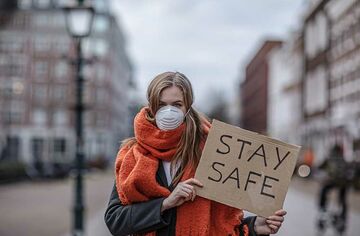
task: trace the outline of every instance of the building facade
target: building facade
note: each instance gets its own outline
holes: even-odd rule
[[[300,128],[301,120],[301,78],[303,65],[302,64],[302,39],[299,32],[293,32],[285,42],[279,47],[271,51],[268,57],[269,64],[268,97],[267,101],[268,103],[267,130],[269,135],[284,141],[295,144],[300,144],[300,138],[297,132],[293,132]]]
[[[0,98],[1,110],[0,127],[1,131],[0,148],[2,155],[2,160],[9,159],[25,162],[29,166],[30,172],[52,172],[55,164],[70,164],[75,156],[75,115],[73,109],[75,102],[75,76],[74,69],[69,61],[76,57],[74,43],[66,31],[64,14],[61,7],[65,1],[39,1],[19,0],[16,9],[10,10],[5,8],[1,9],[0,18],[0,85],[1,93]],[[93,1],[96,11],[91,36],[83,41],[84,57],[93,58],[94,63],[84,66],[83,72],[85,79],[84,100],[87,107],[84,119],[85,154],[88,159],[113,157],[117,150],[120,140],[128,135],[129,114],[128,107],[128,89],[132,84],[132,71],[130,62],[125,50],[125,39],[121,29],[110,12],[106,1]]]
[[[242,113],[242,126],[247,129],[258,132],[267,134],[302,146],[304,150],[312,149],[315,157],[315,165],[321,163],[328,154],[330,148],[336,143],[340,144],[343,148],[346,159],[360,161],[360,0],[311,0],[303,15],[300,35],[290,38],[280,45],[266,47],[267,41],[251,61],[246,68],[246,79],[241,83]]]
[[[360,9],[360,1],[354,0],[337,1],[333,0],[315,1],[308,10],[305,16],[303,32],[304,46],[303,101],[303,123],[301,136],[303,141],[303,145],[313,145],[317,161],[321,161],[327,154],[331,146],[337,143],[344,147],[345,155],[348,160],[356,158],[355,153],[360,151],[359,142],[360,133],[359,120],[360,94],[359,90],[360,78],[360,62],[359,58],[360,50]]]
[[[330,46],[328,54],[329,62],[329,89],[330,129],[344,146],[348,158],[360,160],[360,1],[352,0],[344,1],[330,1],[325,7],[329,15],[330,29],[329,35],[330,37]]]
[[[241,84],[240,92],[241,96],[241,103],[242,109],[241,124],[243,128],[256,132],[267,134],[267,121],[268,109],[267,105],[268,93],[268,81],[269,73],[268,56],[271,51],[275,48],[281,46],[281,41],[266,41],[260,48],[250,62],[246,67],[245,80]]]
[[[325,155],[328,144],[326,138],[328,135],[329,124],[328,120],[329,110],[329,104],[328,100],[329,96],[328,90],[329,64],[327,53],[329,49],[329,22],[327,14],[324,7],[326,5],[326,1],[318,1],[309,8],[311,10],[306,13],[304,21],[303,33],[304,47],[303,57],[304,65],[302,84],[302,113],[303,123],[301,131],[302,143],[303,146],[313,146],[317,158]]]

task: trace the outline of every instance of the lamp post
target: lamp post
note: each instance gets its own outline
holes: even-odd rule
[[[84,219],[83,215],[85,207],[83,201],[83,180],[84,158],[83,122],[83,114],[84,110],[83,97],[83,86],[84,80],[82,72],[82,67],[86,60],[82,57],[82,45],[81,43],[83,38],[89,36],[91,31],[94,14],[94,8],[84,5],[83,1],[78,0],[78,4],[74,6],[70,6],[64,7],[66,18],[66,27],[68,32],[74,39],[76,46],[76,59],[73,63],[76,69],[76,102],[75,109],[76,119],[75,123],[76,135],[76,150],[75,165],[76,169],[75,184],[75,190],[73,222],[73,236],[82,236],[84,233]]]

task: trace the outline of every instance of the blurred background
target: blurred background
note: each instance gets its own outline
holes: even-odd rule
[[[172,0],[102,0],[82,1],[60,0],[0,0],[0,213],[0,235],[109,235],[102,219],[114,181],[113,167],[116,154],[121,140],[132,135],[132,121],[139,108],[146,105],[145,92],[148,84],[154,76],[164,71],[179,71],[187,75],[193,84],[196,100],[194,106],[210,117],[291,143],[301,145],[302,149],[284,207],[289,213],[278,235],[339,235],[360,236],[360,82],[360,0],[307,0],[227,1],[204,0],[196,1]],[[332,184],[328,200],[327,221],[322,215],[320,197],[331,178],[327,162],[334,146],[339,146],[345,164],[343,169],[337,168],[344,175],[335,177],[346,184]],[[75,6],[92,6],[90,14],[71,21],[71,10],[78,10]],[[345,229],[339,231],[338,222],[333,215],[340,215],[341,207],[346,200]],[[319,233],[318,219],[326,220],[326,229]],[[337,189],[345,191],[338,200]],[[77,35],[74,31],[78,27],[81,34]]]

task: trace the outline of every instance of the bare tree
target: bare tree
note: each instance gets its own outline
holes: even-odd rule
[[[225,97],[224,92],[225,91],[217,90],[212,90],[210,91],[211,95],[209,97],[210,108],[208,113],[206,114],[212,119],[216,119],[227,123],[229,122],[228,109],[228,102]]]

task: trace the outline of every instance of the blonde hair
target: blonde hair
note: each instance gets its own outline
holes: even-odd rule
[[[160,107],[160,99],[162,91],[167,88],[174,86],[178,87],[182,91],[184,102],[184,106],[188,112],[185,117],[186,129],[182,135],[176,152],[171,163],[171,169],[173,170],[175,166],[178,166],[178,170],[173,179],[173,184],[177,184],[180,180],[184,172],[186,166],[189,165],[195,169],[199,162],[201,154],[200,143],[205,140],[204,132],[201,123],[205,116],[196,111],[192,106],[194,99],[194,97],[191,83],[185,75],[179,72],[165,72],[156,76],[150,83],[147,90],[147,98],[150,110],[150,114],[147,115],[147,119],[151,122],[155,123],[155,119],[154,116]],[[135,139],[128,139],[123,141],[128,145],[131,145],[135,143]]]

